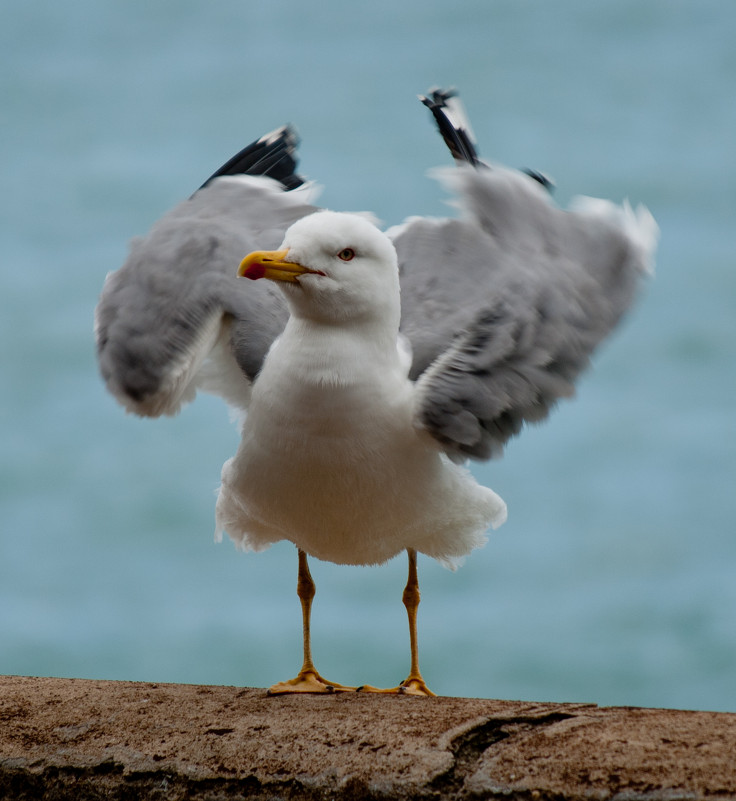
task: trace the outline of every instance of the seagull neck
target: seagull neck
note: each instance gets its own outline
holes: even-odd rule
[[[338,321],[308,318],[291,315],[282,336],[292,342],[304,346],[312,346],[324,352],[335,352],[342,345],[358,359],[360,352],[374,354],[383,353],[392,357],[397,353],[398,325],[389,324],[385,321],[367,317],[345,321]]]

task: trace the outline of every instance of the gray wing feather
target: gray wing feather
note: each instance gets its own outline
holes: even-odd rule
[[[302,190],[286,192],[278,182],[260,176],[219,177],[163,217],[144,238],[133,241],[127,262],[107,278],[94,317],[100,371],[110,391],[129,411],[146,416],[176,413],[182,404],[195,396],[203,364],[218,345],[224,349],[220,363],[231,374],[222,376],[222,382],[207,386],[234,401],[239,391],[247,394],[249,383],[258,371],[268,348],[285,323],[287,311],[279,292],[267,282],[244,282],[235,277],[242,257],[255,248],[276,248],[291,223],[314,210],[304,199]]]
[[[559,399],[574,394],[574,382],[599,343],[610,333],[633,301],[641,273],[648,269],[658,230],[649,212],[592,200],[581,202],[575,210],[563,211],[553,206],[546,191],[528,176],[508,170],[460,168],[443,174],[458,195],[466,218],[458,220],[413,220],[391,232],[398,252],[402,281],[402,331],[412,343],[414,358],[411,375],[417,380],[417,420],[441,443],[453,458],[488,458],[501,453],[505,443],[527,423],[543,420]]]

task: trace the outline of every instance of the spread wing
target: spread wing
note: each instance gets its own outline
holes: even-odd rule
[[[648,267],[658,231],[648,212],[588,199],[570,212],[554,207],[547,192],[551,182],[539,173],[490,168],[478,159],[472,133],[454,93],[436,90],[422,100],[431,109],[447,145],[460,166],[443,173],[465,214],[458,220],[413,219],[391,232],[399,257],[402,291],[402,331],[413,348],[412,378],[417,380],[417,420],[456,458],[486,458],[501,451],[505,442],[527,422],[543,419],[558,399],[572,394],[574,380],[633,301],[640,273]],[[95,314],[99,367],[110,391],[129,411],[148,416],[174,413],[201,388],[218,393],[235,406],[246,409],[252,383],[271,344],[284,326],[288,314],[280,294],[269,282],[243,282],[235,277],[239,261],[251,250],[277,247],[291,222],[316,210],[304,195],[295,160],[296,136],[284,127],[248,146],[219,169],[193,196],[163,217],[146,237],[134,242],[127,262],[107,279]]]
[[[458,195],[464,215],[460,220],[415,219],[391,232],[399,257],[402,291],[402,331],[412,344],[414,358],[411,376],[417,380],[417,422],[441,442],[451,457],[484,459],[499,454],[507,440],[527,423],[542,420],[559,399],[572,395],[575,377],[586,367],[596,346],[608,335],[633,302],[641,273],[648,269],[657,237],[657,227],[648,211],[591,199],[579,201],[575,209],[566,212],[554,206],[542,182],[528,175],[506,169],[468,166],[445,171],[442,177]]]
[[[270,345],[286,323],[287,311],[280,293],[267,282],[244,282],[235,277],[242,256],[256,248],[276,248],[281,242],[285,231],[295,220],[315,210],[307,201],[305,190],[296,188],[303,182],[294,174],[296,138],[292,130],[284,127],[248,146],[215,173],[196,193],[160,219],[146,236],[133,242],[127,262],[107,278],[95,313],[95,329],[100,369],[109,390],[129,411],[146,416],[173,414],[201,388],[222,394],[232,405],[246,407],[251,384]]]

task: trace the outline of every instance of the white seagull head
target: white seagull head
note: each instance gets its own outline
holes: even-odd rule
[[[374,320],[390,321],[398,327],[400,309],[397,255],[391,240],[372,223],[360,215],[327,211],[320,211],[298,220],[287,230],[281,247],[276,251],[258,251],[247,255],[240,265],[239,275],[252,279],[267,278],[280,283],[294,316],[329,324]]]

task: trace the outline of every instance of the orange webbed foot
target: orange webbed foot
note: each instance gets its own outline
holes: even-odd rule
[[[386,689],[378,688],[368,685],[363,685],[357,688],[357,692],[363,692],[383,694],[389,694],[406,695],[430,697],[436,697],[436,694],[431,691],[421,677],[410,677],[396,687]]]
[[[356,687],[351,687],[328,681],[325,679],[315,670],[302,670],[294,679],[274,684],[268,689],[267,694],[272,695],[308,693],[329,693],[355,691]]]

